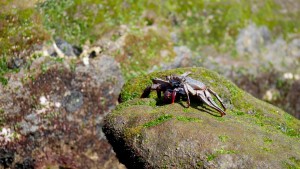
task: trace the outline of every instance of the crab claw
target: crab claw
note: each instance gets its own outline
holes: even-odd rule
[[[148,86],[144,91],[142,95],[141,94],[141,98],[145,98],[149,96],[151,91],[151,86]]]
[[[220,108],[213,100],[211,96],[211,95],[208,90],[200,90],[198,91],[197,92],[197,96],[201,98],[201,100],[209,106],[214,109],[220,113],[221,117],[224,115],[226,115],[225,111]],[[223,102],[222,105],[223,107]]]

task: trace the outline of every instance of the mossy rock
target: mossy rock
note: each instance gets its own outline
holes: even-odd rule
[[[183,68],[153,73],[133,79],[124,86],[120,96],[121,102],[114,111],[106,117],[105,122],[104,131],[108,139],[113,146],[120,160],[129,168],[205,168],[300,168],[300,121],[278,108],[255,98],[249,94],[243,91],[231,82],[216,73],[203,68]],[[177,100],[175,104],[164,104],[162,100],[157,98],[156,92],[152,92],[149,98],[139,98],[145,88],[151,84],[151,79],[155,77],[163,78],[167,75],[175,74],[179,75],[187,71],[192,71],[191,77],[204,83],[219,94],[225,103],[227,115],[222,117],[216,111],[201,103],[199,100],[193,99],[189,108],[184,100]]]

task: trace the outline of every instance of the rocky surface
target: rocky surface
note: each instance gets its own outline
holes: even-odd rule
[[[0,168],[110,168],[125,168],[119,162],[115,155],[102,130],[104,116],[115,107],[123,81],[119,65],[112,57],[103,55],[96,55],[92,58],[85,57],[81,59],[76,59],[68,57],[35,56],[36,58],[27,61],[26,65],[17,73],[8,74],[8,85],[0,87]]]
[[[146,76],[136,78],[124,86],[120,96],[122,101],[112,113],[105,117],[105,122],[104,131],[109,141],[113,146],[116,153],[121,162],[125,164],[128,168],[294,168],[300,167],[300,144],[299,140],[300,136],[300,121],[291,116],[280,109],[257,99],[240,89],[232,83],[214,72],[201,68],[187,68],[183,69],[176,69],[163,72],[153,73]],[[217,92],[224,101],[226,108],[227,116],[219,117],[218,113],[194,98],[191,103],[191,107],[187,108],[186,102],[178,99],[175,104],[164,104],[162,100],[157,99],[156,92],[152,92],[149,98],[143,99],[139,98],[145,88],[151,83],[151,79],[155,77],[163,78],[167,75],[174,74],[180,74],[186,71],[192,71],[191,77],[203,82]]]

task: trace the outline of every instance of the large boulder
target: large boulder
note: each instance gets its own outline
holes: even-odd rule
[[[294,168],[300,167],[300,121],[291,116],[280,109],[265,102],[259,100],[240,89],[230,81],[211,71],[201,68],[183,68],[153,73],[145,76],[141,76],[132,80],[124,86],[120,96],[122,103],[118,105],[114,111],[105,118],[104,132],[112,145],[119,159],[123,163],[129,168]],[[165,78],[165,76],[175,74],[179,75],[187,71],[192,71],[191,77],[204,83],[216,92],[223,100],[227,108],[226,115],[222,117],[215,111],[195,98],[192,99],[190,108],[187,108],[186,101],[178,100],[173,104],[165,104],[162,100],[157,98],[156,92],[152,92],[149,98],[139,98],[146,87],[151,84],[151,79],[155,77]]]
[[[123,84],[123,80],[119,65],[112,57],[103,55],[82,60],[69,58],[61,58],[45,56],[40,57],[34,56],[31,64],[29,60],[27,66],[23,68],[17,73],[7,74],[8,82],[7,86],[0,86],[0,168],[105,168],[109,169],[114,168],[124,168],[124,165],[120,164],[102,131],[103,121],[104,116],[112,110],[116,105],[121,88]]]

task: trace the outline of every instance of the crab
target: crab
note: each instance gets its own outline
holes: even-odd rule
[[[222,100],[218,95],[218,94],[208,87],[203,83],[192,78],[187,76],[192,73],[190,72],[186,72],[179,76],[174,75],[168,76],[167,75],[166,80],[165,80],[158,78],[156,78],[152,79],[153,84],[149,86],[146,88],[141,96],[141,98],[145,98],[149,96],[151,91],[156,90],[158,98],[161,98],[161,92],[165,93],[164,94],[164,99],[165,101],[171,98],[172,105],[175,101],[176,95],[186,96],[187,98],[187,102],[188,108],[190,105],[190,96],[194,96],[200,99],[201,100],[210,107],[219,112],[221,116],[226,115],[225,110],[226,112],[226,108]],[[212,95],[216,97],[216,98],[220,103],[223,109],[220,108],[217,104],[212,98]]]

